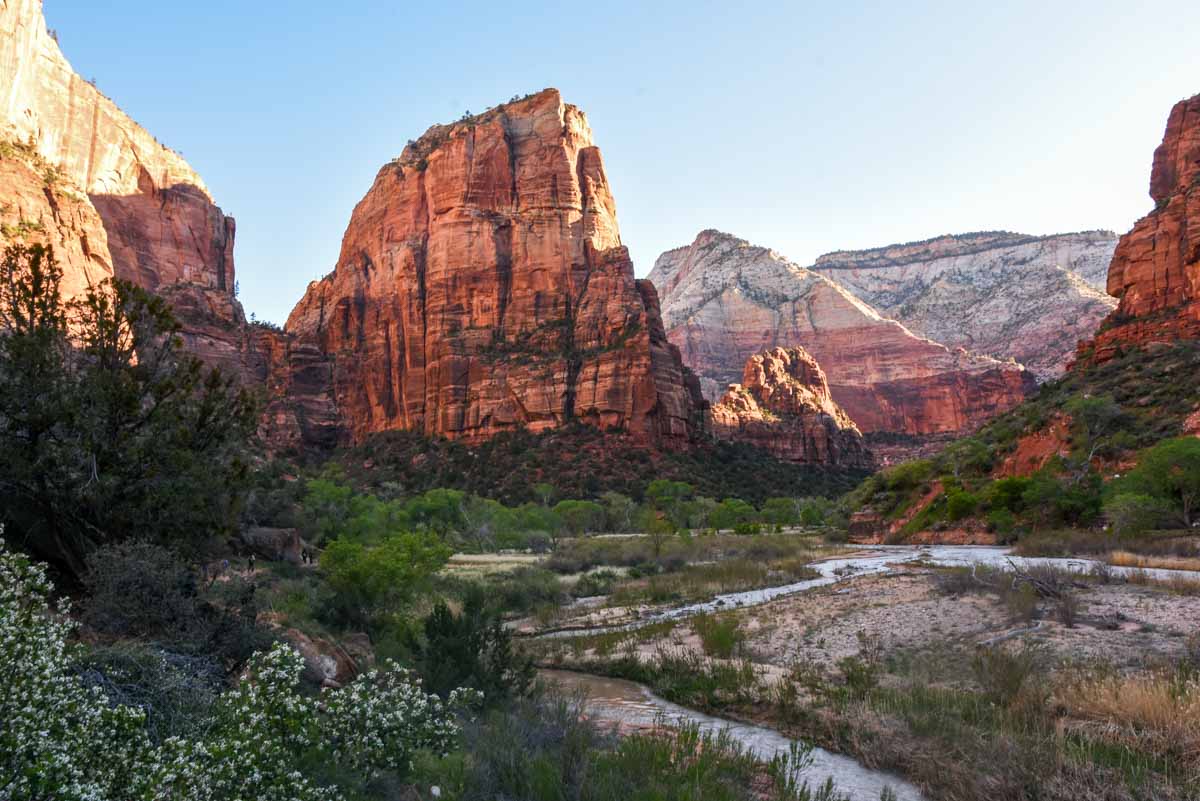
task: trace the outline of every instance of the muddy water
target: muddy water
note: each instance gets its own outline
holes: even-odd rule
[[[761,759],[768,760],[777,755],[788,755],[792,741],[775,731],[757,726],[732,722],[690,710],[659,698],[641,685],[631,682],[565,671],[543,670],[540,675],[571,693],[581,692],[588,697],[587,709],[589,714],[601,721],[632,726],[648,726],[660,721],[668,725],[695,723],[703,733],[727,730],[732,737]],[[812,764],[800,774],[814,788],[831,776],[841,793],[856,801],[878,801],[883,787],[890,787],[901,801],[917,801],[922,798],[917,788],[894,775],[867,769],[851,758],[814,748]]]

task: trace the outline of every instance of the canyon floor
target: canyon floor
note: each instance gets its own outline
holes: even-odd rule
[[[555,614],[517,622],[542,666],[639,681],[668,701],[734,721],[757,724],[855,758],[860,765],[904,777],[930,799],[1021,798],[1032,783],[1043,798],[1195,798],[1200,719],[1166,720],[1164,698],[1196,697],[1200,660],[1200,573],[1122,575],[1102,566],[1087,572],[1066,572],[1057,565],[1041,569],[948,567],[921,559],[894,563],[884,571],[852,575],[756,605],[727,605],[672,619],[680,603],[623,605],[610,598],[578,599]],[[813,543],[811,567],[879,553]]]

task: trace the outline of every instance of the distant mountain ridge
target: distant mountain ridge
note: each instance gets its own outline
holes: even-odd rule
[[[891,432],[915,435],[941,434],[968,429],[1022,400],[1034,385],[1033,376],[1016,363],[954,349],[917,335],[897,321],[887,319],[840,284],[812,270],[791,262],[776,252],[713,229],[702,231],[690,245],[661,254],[649,277],[659,291],[668,338],[681,349],[685,363],[700,376],[706,396],[715,401],[729,384],[739,380],[748,357],[773,347],[804,347],[827,373],[831,395],[865,433]]]
[[[821,256],[811,269],[837,282],[885,316],[900,321],[911,330],[950,347],[961,347],[1000,359],[1012,358],[1030,368],[1041,381],[1059,376],[1071,360],[1078,341],[1090,337],[1118,302],[1103,290],[1118,237],[1110,231],[1089,231],[1045,236],[1031,236],[1000,231],[940,237],[919,242],[858,251],[841,251]]]

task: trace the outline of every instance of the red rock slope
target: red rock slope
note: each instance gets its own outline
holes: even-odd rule
[[[1163,142],[1155,151],[1149,191],[1157,207],[1120,239],[1108,272],[1107,292],[1121,299],[1116,310],[1107,318],[1093,342],[1081,345],[1081,355],[1103,361],[1119,353],[1122,347],[1200,338],[1200,94],[1176,104],[1169,116]]]
[[[968,430],[1021,401],[1034,386],[1033,376],[1019,365],[951,348],[915,335],[898,322],[886,319],[833,281],[792,263],[775,252],[711,229],[701,233],[691,245],[662,254],[650,276],[663,297],[664,319],[670,340],[680,347],[686,364],[699,374],[707,396],[715,399],[728,383],[737,379],[747,358],[767,348],[801,346],[815,357],[827,374],[831,395],[863,432],[893,432],[922,435]]]
[[[857,427],[831,397],[825,374],[814,358],[803,349],[798,348],[777,348],[752,356],[745,365],[742,383],[731,385],[719,403],[711,407],[712,432],[720,438],[747,442],[763,448],[782,459],[803,463],[866,468],[872,466],[872,458]]]
[[[353,212],[334,272],[310,285],[285,327],[302,342],[314,343],[336,361],[336,401],[353,437],[396,428],[475,441],[520,426],[537,432],[576,419],[604,428],[621,427],[648,441],[670,444],[686,443],[701,426],[703,401],[663,330],[654,286],[634,279],[632,264],[619,236],[614,201],[584,114],[550,89],[452,125],[435,126],[379,172],[371,189]]]

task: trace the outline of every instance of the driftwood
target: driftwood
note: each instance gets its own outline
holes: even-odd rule
[[[1054,570],[1043,571],[1041,575],[1020,569],[1010,558],[1008,562],[1013,574],[1012,587],[1015,589],[1023,584],[1032,587],[1039,596],[1045,598],[1060,599],[1072,589],[1083,585],[1066,577],[1060,571]]]

